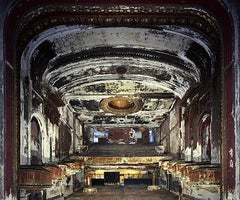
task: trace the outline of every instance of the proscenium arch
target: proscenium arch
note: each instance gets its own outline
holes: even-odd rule
[[[24,14],[20,14],[18,17],[19,20],[13,20],[18,16],[14,14],[16,10],[19,12],[16,8],[17,6],[9,12],[9,19],[6,20],[6,24],[5,28],[7,33],[6,36],[6,41],[10,42],[6,46],[6,51],[5,55],[6,67],[5,75],[8,76],[9,80],[7,83],[16,80],[17,86],[19,83],[19,70],[20,66],[19,57],[19,52],[21,55],[24,44],[28,43],[26,36],[17,38],[19,34],[25,35],[23,33],[15,34],[17,32],[12,31],[12,27],[20,27],[15,25],[17,23],[21,24],[21,18]],[[16,103],[16,107],[12,110],[8,111],[6,121],[13,126],[6,126],[6,131],[7,135],[6,139],[13,147],[17,147],[7,151],[13,154],[17,152],[18,143],[16,139],[16,141],[12,141],[9,137],[15,136],[19,137],[19,118],[20,114],[19,103],[19,87],[14,87],[10,84],[11,85],[6,84],[6,94],[7,98],[5,100],[7,103],[9,96],[16,97],[8,102],[8,106],[13,106],[14,103]],[[231,36],[232,32],[230,27],[232,22],[229,18],[229,16],[224,8],[219,3],[217,7],[207,7],[214,12],[214,10],[220,10],[219,20],[218,23],[224,22],[222,29],[226,31],[227,35],[226,34],[224,39],[222,35],[218,37],[222,40],[217,42],[219,42],[219,47],[223,49],[226,47],[226,55],[221,58],[218,66],[221,66],[222,72],[225,66],[229,64],[232,56],[232,45]],[[14,167],[10,161],[6,161],[6,166],[12,168],[13,172],[6,186],[6,190],[9,194],[12,187],[15,192],[18,184],[13,181],[16,177],[17,168],[18,162]],[[231,179],[226,177],[228,165],[222,160],[224,166],[222,171],[223,175],[223,179],[227,182],[231,181]],[[221,110],[225,112],[223,113],[228,116],[232,110],[228,108],[223,108],[222,106]],[[224,106],[228,101],[228,97],[221,96]],[[221,116],[222,127],[232,127],[228,124],[224,124]],[[223,139],[226,138],[226,134],[221,127],[221,132],[223,136]],[[17,49],[19,38],[23,39],[21,44]],[[228,190],[226,182],[224,185],[222,191]],[[190,7],[188,4],[190,1],[185,2],[181,4]],[[221,75],[223,79],[227,75],[223,72]],[[33,6],[37,2],[29,1]],[[227,89],[221,85],[223,92]],[[18,155],[12,159],[16,162]],[[196,2],[202,5],[207,5],[202,2]],[[20,7],[25,5],[24,3]],[[32,35],[30,32],[30,38]],[[15,43],[12,41],[18,41]],[[221,32],[221,29],[218,31]],[[231,72],[228,73],[231,74]]]

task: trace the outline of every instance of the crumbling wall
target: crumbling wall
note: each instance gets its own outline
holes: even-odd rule
[[[171,111],[170,112],[170,116],[169,114],[170,120],[170,125],[169,123],[170,129],[170,149],[171,153],[175,155],[175,157],[179,158],[180,148],[180,120],[179,105],[179,101],[176,101]]]
[[[164,146],[165,148],[166,153],[169,153],[170,151],[170,127],[169,123],[170,125],[170,120],[169,116],[166,116],[165,120],[161,125],[160,130],[161,134],[160,145]]]
[[[166,117],[164,122],[161,125],[160,130],[161,134],[161,138],[160,142],[165,148],[166,152],[175,155],[175,157],[178,157],[180,152],[181,147],[180,146],[180,141],[181,137],[180,132],[180,112],[179,103],[177,102],[176,101],[173,107]]]

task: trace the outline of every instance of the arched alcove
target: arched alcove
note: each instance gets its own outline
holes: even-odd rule
[[[30,145],[31,159],[31,165],[41,165],[42,163],[42,132],[38,121],[34,116],[31,120],[31,141]]]
[[[211,160],[211,118],[209,114],[204,114],[204,116],[202,116],[200,124],[200,132],[202,148],[202,161],[205,162],[210,162]]]

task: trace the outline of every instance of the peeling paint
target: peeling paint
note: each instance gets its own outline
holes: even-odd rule
[[[201,162],[202,160],[202,148],[200,144],[198,143],[200,142],[197,142],[197,146],[196,149],[193,150],[193,161],[197,162]]]
[[[172,33],[165,32],[157,30],[154,32],[152,32],[147,29],[131,28],[126,28],[123,27],[119,28],[103,28],[87,29],[83,31],[79,31],[79,29],[72,31],[66,31],[65,37],[63,32],[64,39],[69,41],[68,46],[61,42],[59,46],[58,44],[61,38],[53,40],[56,45],[57,53],[65,53],[73,51],[71,50],[76,50],[80,46],[82,49],[87,48],[91,48],[96,45],[101,46],[109,46],[109,44],[117,47],[128,46],[137,47],[144,46],[147,48],[154,48],[154,47],[158,49],[164,46],[168,47],[171,51],[177,47],[182,50],[186,49],[190,43],[183,44],[179,44],[179,41],[181,41],[180,36],[174,37]],[[173,39],[170,43],[165,43],[165,37],[169,37]],[[76,46],[76,49],[68,49],[72,46]],[[159,45],[159,42],[164,42],[165,45]],[[63,45],[65,47],[64,52],[62,49]],[[71,43],[74,44],[76,45],[71,45]]]
[[[106,27],[84,26],[80,25],[78,26],[60,26],[44,31],[30,42],[21,59],[23,73],[29,76],[30,67],[34,73],[33,78],[49,83],[50,86],[64,101],[69,102],[77,101],[82,102],[95,102],[96,106],[92,109],[87,106],[78,106],[75,104],[71,107],[84,119],[93,122],[93,117],[98,109],[97,104],[103,99],[115,95],[127,95],[132,96],[145,93],[171,93],[176,96],[182,98],[188,89],[195,83],[201,80],[201,73],[206,70],[205,65],[200,64],[195,60],[202,60],[199,56],[205,53],[206,57],[211,57],[214,63],[214,53],[210,43],[197,33],[187,28],[182,28],[175,26],[163,26],[155,29],[122,27]],[[143,105],[143,109],[137,114],[145,116],[146,121],[157,124],[157,115],[152,113],[154,106],[149,103]],[[171,97],[167,103],[164,103],[156,109],[162,115],[167,112],[173,102]],[[49,52],[41,61],[39,59],[40,51]],[[197,57],[192,58],[188,56],[189,52],[194,52]],[[31,66],[32,63],[41,63],[37,70],[34,69],[35,64]],[[207,62],[210,68],[213,63]],[[104,114],[101,110],[96,114]],[[194,47],[199,44],[199,48]],[[35,85],[34,87],[42,87]],[[91,113],[88,111],[96,111]]]
[[[211,163],[221,163],[221,158],[220,154],[219,147],[214,147],[214,145],[211,149]]]
[[[16,195],[15,197],[12,193],[12,191],[10,191],[9,195],[5,196],[4,200],[17,200]]]
[[[85,148],[83,144],[83,126],[87,128],[104,123],[122,126],[127,126],[132,124],[153,127],[158,127],[170,114],[169,133],[162,133],[165,138],[169,134],[169,153],[176,154],[185,148],[185,161],[201,162],[202,147],[200,142],[191,143],[191,147],[185,147],[184,138],[199,136],[191,128],[196,124],[196,120],[192,118],[190,129],[183,119],[178,118],[181,114],[173,105],[175,99],[184,97],[193,84],[211,80],[212,76],[215,71],[214,66],[216,57],[213,47],[202,35],[189,28],[173,26],[161,26],[154,28],[142,28],[86,26],[58,26],[43,32],[30,42],[21,58],[21,81],[24,82],[24,77],[29,77],[34,84],[28,87],[37,90],[45,101],[48,98],[42,82],[46,83],[67,105],[57,106],[55,101],[49,98],[48,106],[44,102],[31,106],[33,92],[29,89],[30,94],[24,93],[21,84],[20,131],[20,164],[29,166],[31,154],[31,144],[38,142],[31,138],[29,122],[34,115],[39,118],[41,138],[40,148],[36,148],[42,157],[43,164],[68,160],[70,155]],[[119,116],[103,112],[99,107],[100,102],[104,99],[115,95],[130,96],[141,98],[143,105],[142,109],[134,115]],[[115,164],[124,165],[129,163],[140,169],[143,163],[148,164],[158,164],[161,159],[173,159],[167,155],[160,157],[135,157],[131,156],[125,157],[72,157],[78,159],[85,160],[86,164],[92,165],[99,168],[99,163],[103,165]],[[195,198],[219,199],[220,186],[212,184],[205,185],[199,182],[195,184],[189,183],[188,177],[183,177],[184,192]],[[66,176],[61,183],[64,196],[70,195],[73,191],[73,176]],[[220,147],[212,143],[211,148],[212,163],[220,163]],[[230,156],[228,165],[231,169],[239,162],[234,160],[235,149],[230,146],[227,152]],[[52,122],[52,106],[60,114],[58,123]],[[60,193],[60,189],[53,187],[47,192],[47,196],[56,193]],[[234,199],[234,191],[229,191],[226,199]],[[210,17],[203,9],[196,9],[197,13],[205,13],[205,18]],[[172,183],[178,183],[178,177],[173,177]],[[11,193],[6,199],[15,199]],[[129,9],[129,6],[118,6],[123,9]],[[86,135],[92,137],[90,130]],[[169,179],[172,171],[168,170]],[[203,112],[203,108],[196,108]],[[189,102],[194,101],[194,96]],[[231,117],[234,114],[232,109]],[[195,8],[191,8],[192,13]]]
[[[188,146],[185,150],[185,161],[189,161],[187,162],[192,161],[192,149],[189,147]]]
[[[191,198],[201,199],[216,200],[220,200],[220,186],[218,185],[195,185],[191,184],[187,185],[185,183],[184,187],[185,185],[183,192],[188,195],[192,197]]]

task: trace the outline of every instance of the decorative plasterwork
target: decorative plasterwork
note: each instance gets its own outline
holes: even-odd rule
[[[17,40],[19,52],[26,48],[22,56],[22,72],[32,80],[33,87],[40,92],[45,84],[49,85],[52,91],[65,102],[71,106],[73,112],[85,123],[96,123],[95,116],[112,116],[111,124],[115,113],[105,113],[100,107],[101,100],[118,95],[142,99],[142,110],[134,113],[135,118],[123,122],[132,123],[138,122],[159,124],[163,119],[163,115],[168,111],[175,97],[182,98],[188,89],[194,84],[208,81],[214,69],[215,59],[215,46],[217,39],[217,28],[213,19],[201,9],[168,6],[164,7],[154,6],[123,6],[97,5],[93,7],[87,4],[79,5],[62,4],[61,6],[53,5],[43,5],[28,13],[25,17],[20,19],[18,28],[19,40]],[[213,43],[208,42],[211,38]],[[130,111],[129,116],[133,115]]]
[[[188,26],[199,30],[212,40],[217,43],[217,35],[218,37],[217,28],[214,18],[210,16],[203,10],[194,7],[174,6],[136,5],[129,6],[119,5],[93,5],[95,6],[85,4],[79,5],[74,4],[48,5],[44,5],[42,4],[31,11],[23,18],[21,20],[20,26],[18,27],[19,33],[19,47],[26,45],[29,41],[32,38],[47,28],[59,25],[66,24],[70,25],[79,24],[106,26],[136,26],[137,23],[140,26],[165,25],[173,25]]]
[[[157,124],[163,119],[162,115],[170,108],[174,97],[182,98],[186,92],[193,84],[201,82],[202,77],[206,80],[210,77],[208,73],[210,72],[215,58],[213,48],[209,42],[198,33],[186,28],[185,29],[174,26],[159,26],[150,28],[110,27],[112,28],[78,25],[80,26],[60,26],[46,31],[30,42],[22,59],[22,71],[33,80],[33,87],[37,90],[44,88],[46,84],[51,90],[65,101],[71,105],[72,111],[77,113],[80,119],[86,123],[94,123],[94,116],[99,115],[120,114],[118,112],[108,111],[104,114],[104,110],[99,107],[101,100],[118,95],[142,99],[142,110],[135,114],[145,123]],[[130,114],[135,112],[128,111],[121,114]]]

